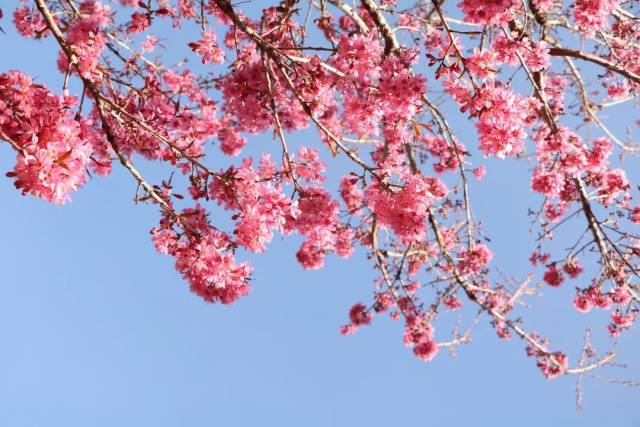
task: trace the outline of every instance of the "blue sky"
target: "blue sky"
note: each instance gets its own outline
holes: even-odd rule
[[[265,255],[251,258],[255,268],[252,294],[232,306],[208,305],[192,294],[176,272],[171,259],[155,253],[147,231],[158,222],[156,208],[131,203],[136,186],[118,166],[111,177],[93,179],[62,208],[20,195],[7,178],[0,179],[3,272],[0,286],[0,425],[10,427],[43,426],[234,426],[257,425],[300,426],[395,425],[466,426],[470,424],[501,426],[578,425],[640,426],[638,389],[585,380],[585,411],[575,410],[575,377],[546,381],[518,341],[500,342],[486,320],[480,322],[471,344],[460,348],[455,359],[444,353],[428,364],[415,359],[410,351],[402,346],[402,325],[382,317],[353,336],[343,337],[337,333],[353,303],[370,299],[374,274],[361,252],[347,262],[331,257],[322,271],[304,271],[294,260],[298,242],[276,238]],[[486,179],[473,187],[477,215],[485,220],[485,231],[492,239],[496,263],[514,277],[524,277],[532,244],[527,231],[526,208],[540,204],[528,191],[528,172],[520,163],[491,161]],[[573,282],[558,290],[544,289],[545,298],[536,299],[536,309],[526,311],[532,324],[575,358],[585,326],[592,320],[596,335],[603,336],[606,316],[586,317],[570,309]],[[1,25],[8,34],[0,37],[0,72],[18,68],[59,90],[61,79],[55,69],[55,52],[50,42],[40,43],[19,39],[6,17]],[[639,335],[636,327],[619,342],[620,361],[630,363],[629,369],[606,372],[620,377],[640,379]],[[0,146],[0,172],[11,170],[15,156],[8,146]],[[260,144],[272,146],[265,136],[250,138],[251,150],[261,151]],[[149,176],[163,176],[151,165],[143,165]],[[294,136],[294,144],[313,133]],[[440,338],[447,339],[447,328],[442,326]],[[5,15],[18,2],[10,0]]]

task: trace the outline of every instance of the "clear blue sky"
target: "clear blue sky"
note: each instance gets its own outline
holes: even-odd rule
[[[0,179],[2,238],[0,249],[3,271],[0,281],[0,426],[14,427],[243,426],[252,425],[297,426],[465,426],[472,425],[513,426],[601,425],[640,426],[639,390],[585,380],[585,411],[575,411],[575,377],[545,381],[519,341],[500,342],[485,319],[478,326],[472,344],[460,348],[455,359],[444,353],[428,364],[415,359],[402,344],[402,326],[383,317],[354,336],[342,337],[337,332],[353,302],[370,300],[373,272],[361,252],[348,262],[330,257],[324,270],[309,272],[298,267],[294,255],[298,242],[275,240],[266,256],[252,257],[255,269],[254,291],[234,306],[208,305],[192,294],[175,271],[171,259],[155,253],[147,231],[158,222],[156,208],[131,203],[136,186],[118,166],[111,177],[94,179],[73,196],[74,202],[61,207],[19,195],[8,178]],[[496,264],[515,277],[524,277],[532,245],[526,226],[526,208],[540,202],[527,192],[528,172],[515,162],[491,162],[487,178],[473,189],[477,215],[485,219],[485,231],[492,238]],[[570,310],[573,282],[558,290],[548,290],[531,313],[531,324],[569,351],[574,362],[586,321],[592,319],[600,336],[606,325],[605,316],[586,317]],[[0,37],[0,72],[19,68],[58,90],[61,82],[54,65],[56,53],[50,45],[19,39],[6,16],[1,25],[8,34]],[[621,377],[640,379],[640,335],[636,326],[620,343],[620,360],[632,366],[616,373]],[[0,146],[0,172],[11,170],[15,156],[8,146]],[[269,138],[252,138],[252,150],[259,151]],[[2,2],[5,15],[18,2]],[[438,329],[439,338],[447,340],[447,328]],[[148,174],[160,177],[152,166],[144,165]]]

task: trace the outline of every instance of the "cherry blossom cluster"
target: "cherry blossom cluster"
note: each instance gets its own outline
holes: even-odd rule
[[[61,205],[71,199],[69,194],[80,188],[85,182],[90,169],[99,174],[108,174],[110,170],[110,162],[106,150],[104,138],[100,136],[93,121],[75,116],[73,109],[77,103],[76,98],[56,95],[48,89],[32,81],[28,76],[16,71],[0,74],[0,137],[11,144],[16,152],[16,166],[7,176],[15,179],[14,184],[24,194],[29,194]]]

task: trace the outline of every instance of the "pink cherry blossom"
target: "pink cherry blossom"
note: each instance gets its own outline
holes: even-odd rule
[[[556,264],[550,264],[547,268],[544,274],[544,282],[550,286],[554,287],[558,287],[563,283],[564,279],[562,272],[557,268]]]
[[[202,33],[202,39],[196,42],[189,43],[189,47],[197,54],[202,57],[202,64],[210,63],[211,64],[221,64],[224,60],[224,53],[216,43],[216,34],[212,31],[206,31]]]

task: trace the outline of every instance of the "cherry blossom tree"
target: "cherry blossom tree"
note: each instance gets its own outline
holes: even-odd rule
[[[23,0],[6,12],[22,37],[54,40],[59,52],[56,66],[64,81],[62,88],[47,88],[18,70],[0,73],[0,140],[14,148],[16,164],[6,175],[22,193],[62,205],[93,176],[109,177],[112,167],[122,167],[129,173],[135,201],[156,206],[160,216],[150,233],[157,252],[170,256],[192,291],[207,302],[230,304],[250,293],[251,264],[243,259],[247,253],[264,253],[275,235],[304,237],[295,259],[306,269],[321,269],[328,254],[348,259],[356,249],[367,254],[377,277],[370,293],[352,307],[340,332],[350,334],[385,314],[405,325],[404,343],[419,358],[429,362],[441,352],[469,342],[474,325],[487,318],[501,339],[519,339],[546,378],[572,374],[581,377],[615,362],[615,351],[595,351],[588,336],[575,359],[530,328],[516,309],[524,303],[535,306],[534,290],[547,286],[547,298],[553,298],[553,287],[576,286],[575,300],[566,309],[585,313],[604,309],[611,321],[595,325],[617,338],[634,324],[640,305],[640,205],[634,200],[638,189],[629,179],[638,151],[631,121],[626,136],[617,135],[606,118],[606,109],[634,109],[640,92],[640,3],[620,0],[462,0],[457,4],[436,0],[293,0],[235,3],[228,0]],[[492,245],[472,207],[471,181],[480,181],[495,158],[516,162],[531,174],[529,190],[542,205],[530,210],[532,248],[520,255],[530,260],[531,276],[517,283],[504,278],[493,261]],[[186,61],[170,62],[160,40],[189,29],[200,34],[178,52]],[[252,136],[267,133],[277,141],[277,155],[266,149],[258,159],[243,155]],[[461,320],[453,335],[437,330],[439,321],[455,314],[465,304],[478,314]],[[147,180],[135,163],[160,162],[172,171],[162,183]],[[316,137],[293,145],[290,134],[305,128],[314,129]],[[465,132],[451,119],[453,112],[467,119],[476,132]],[[559,230],[582,230],[563,235],[562,248],[552,243]],[[257,5],[261,12],[252,19],[246,9]]]

